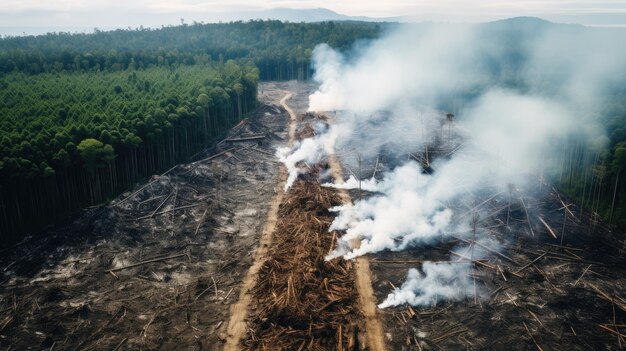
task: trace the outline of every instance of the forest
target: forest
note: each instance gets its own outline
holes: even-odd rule
[[[23,72],[13,72],[0,77],[0,201],[1,235],[5,244],[19,240],[22,233],[37,229],[78,209],[110,199],[142,179],[188,160],[256,108],[256,95],[259,72],[252,63],[239,63],[229,60],[224,63],[208,62],[200,64],[125,70],[113,72],[60,72],[31,75]]]
[[[209,60],[216,61],[250,59],[258,66],[261,80],[287,80],[296,79],[305,80],[311,78],[313,73],[310,61],[312,50],[318,44],[324,42],[333,47],[345,50],[352,48],[357,41],[376,38],[385,30],[396,25],[389,23],[348,22],[296,23],[256,20],[247,22],[219,23],[172,26],[159,29],[140,28],[105,32],[97,30],[92,34],[51,33],[40,36],[8,37],[0,41],[0,72],[10,72],[15,70],[32,74],[47,72],[76,71],[116,71],[131,68],[143,68],[181,64],[191,65]]]
[[[358,41],[377,37],[388,24],[349,22],[304,24],[275,21],[252,21],[228,23],[183,25],[158,29],[141,28],[106,32],[97,30],[91,34],[50,33],[42,36],[7,37],[0,40],[0,209],[2,246],[19,241],[23,234],[35,231],[81,208],[106,201],[148,176],[188,160],[256,107],[257,80],[311,79],[312,73],[310,59],[313,47],[322,41],[347,51]]]

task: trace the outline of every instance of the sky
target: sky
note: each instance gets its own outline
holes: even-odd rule
[[[589,25],[613,25],[626,26],[626,0],[582,1],[552,0],[362,0],[157,0],[0,0],[0,34],[16,34],[10,31],[22,30],[28,33],[36,31],[74,28],[78,30],[136,27],[140,26],[153,27],[164,25],[180,24],[182,17],[186,23],[226,21],[248,16],[256,17],[261,11],[277,8],[293,8],[297,9],[326,8],[344,15],[378,17],[409,16],[416,21],[459,22],[481,22],[519,16],[535,16],[561,23],[575,23]]]

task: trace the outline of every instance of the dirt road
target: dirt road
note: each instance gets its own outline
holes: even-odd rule
[[[254,286],[256,282],[259,270],[265,260],[268,249],[272,241],[272,234],[276,226],[277,220],[278,209],[283,200],[285,192],[282,190],[287,178],[287,173],[285,167],[281,165],[279,171],[279,180],[277,188],[278,190],[272,200],[258,248],[256,251],[253,263],[246,275],[242,284],[241,291],[238,302],[231,306],[231,314],[227,331],[228,333],[224,350],[227,351],[236,351],[240,349],[239,343],[246,332],[246,323],[245,321],[252,298],[250,291]],[[280,101],[280,105],[288,112],[291,120],[289,128],[289,136],[288,145],[293,144],[297,117],[291,108],[287,105],[286,101],[294,95],[290,92],[286,92],[284,96]]]
[[[241,343],[245,340],[245,345],[257,345],[251,347],[273,347],[283,349],[289,345],[305,345],[304,341],[296,341],[290,337],[281,341],[278,336],[282,334],[285,328],[291,330],[287,321],[311,318],[317,320],[304,323],[316,323],[317,328],[323,325],[328,325],[328,335],[335,335],[337,348],[343,348],[346,344],[351,350],[358,344],[358,349],[366,349],[374,351],[385,351],[382,326],[377,314],[374,293],[372,289],[371,274],[367,258],[358,258],[353,265],[348,262],[340,263],[340,271],[350,271],[353,277],[343,280],[349,292],[351,283],[357,297],[353,303],[348,303],[349,299],[344,300],[345,305],[338,308],[352,309],[354,317],[361,315],[362,319],[356,318],[358,327],[354,329],[348,320],[339,319],[332,322],[318,316],[298,316],[303,311],[292,314],[297,310],[289,310],[300,304],[307,305],[307,295],[313,293],[295,288],[290,274],[303,274],[307,276],[311,271],[304,267],[318,267],[323,272],[320,283],[327,285],[329,281],[336,281],[337,276],[332,275],[333,269],[337,269],[336,265],[326,266],[320,261],[318,254],[313,253],[311,257],[301,251],[317,252],[320,248],[311,243],[299,245],[292,254],[289,247],[285,248],[282,242],[271,242],[275,240],[292,240],[291,234],[284,234],[290,232],[289,225],[299,216],[310,218],[305,209],[294,209],[288,216],[284,207],[281,219],[281,228],[277,228],[277,215],[283,203],[292,204],[296,201],[303,201],[303,206],[310,191],[316,192],[319,185],[315,177],[310,177],[303,182],[316,182],[315,186],[304,185],[301,180],[292,191],[301,195],[294,196],[291,190],[286,194],[281,191],[274,196],[261,239],[261,243],[255,254],[254,261],[244,280],[239,301],[232,306],[227,339],[224,350],[233,351],[242,349]],[[298,115],[306,112],[306,93],[298,94],[292,91],[286,93],[280,100],[280,104],[289,114],[291,121],[289,128],[289,145],[295,141],[297,129],[299,135],[313,123],[308,116],[301,121]],[[292,302],[287,310],[278,310],[270,312],[269,316],[282,315],[281,320],[265,319],[266,314],[258,314],[259,309],[275,308],[267,305],[270,292],[279,300],[287,287],[287,299],[304,299],[299,302]],[[300,263],[295,263],[292,271],[268,273],[277,264],[286,265],[290,255],[302,255]],[[331,246],[336,234],[328,234],[327,225],[318,232],[311,227],[308,235],[315,235],[323,241],[326,249]],[[341,178],[341,166],[333,155],[328,161],[336,180]],[[350,195],[344,191],[338,191],[335,196],[339,196],[339,203],[351,203]],[[309,347],[319,342],[319,335],[309,330],[310,342]],[[281,167],[278,188],[282,188],[286,179],[286,170]],[[267,340],[263,341],[264,335],[279,344],[267,344]],[[307,89],[301,86],[290,87],[300,92]],[[267,326],[266,323],[279,325],[277,330]],[[284,287],[280,284],[284,277],[288,281]],[[315,347],[327,349],[328,345],[322,346],[323,342]],[[326,308],[333,303],[332,299],[327,305],[321,304]],[[264,284],[261,292],[257,284]],[[285,277],[273,275],[286,273]],[[328,318],[336,318],[331,312]],[[330,193],[319,197],[333,196]],[[347,323],[342,331],[341,324]],[[298,273],[302,268],[306,272]],[[320,216],[317,221],[324,220]],[[295,231],[300,232],[301,226]],[[292,97],[300,98],[294,101]],[[310,283],[316,284],[313,279]],[[308,228],[305,223],[303,228]],[[268,284],[268,279],[273,282]]]
[[[372,286],[372,281],[370,268],[367,256],[360,256],[355,261],[355,280],[359,296],[359,300],[361,311],[365,318],[365,323],[367,346],[371,351],[385,351],[385,346],[383,328],[377,312],[376,299]],[[343,177],[340,162],[333,154],[329,159],[329,164],[331,168],[334,179],[336,183],[343,183]],[[345,204],[351,203],[351,198],[346,190],[342,189],[338,191],[342,201]],[[358,241],[353,244],[358,246]]]

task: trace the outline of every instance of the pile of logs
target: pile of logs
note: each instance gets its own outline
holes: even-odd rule
[[[360,318],[358,303],[351,262],[342,260],[325,261],[325,257],[334,246],[337,235],[327,230],[333,218],[327,209],[341,203],[334,189],[320,188],[319,182],[299,179],[289,191],[279,210],[279,221],[273,235],[273,243],[268,253],[268,258],[260,270],[257,283],[252,293],[259,304],[252,314],[249,332],[244,343],[247,349],[264,350],[354,350],[357,346],[357,330],[356,323]],[[317,177],[314,173],[306,177]]]

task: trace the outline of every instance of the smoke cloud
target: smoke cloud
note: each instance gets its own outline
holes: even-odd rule
[[[407,279],[399,289],[396,289],[377,307],[382,308],[399,305],[407,303],[415,306],[420,305],[434,305],[439,301],[445,300],[452,301],[461,300],[474,294],[469,277],[472,269],[470,262],[446,263],[434,263],[426,260],[422,266],[423,274],[413,268],[408,271]]]
[[[323,132],[322,127],[318,126],[316,136],[312,138],[308,138],[296,143],[293,147],[286,147],[278,148],[276,154],[279,160],[286,166],[288,173],[288,177],[284,189],[286,191],[291,187],[299,175],[304,171],[299,167],[299,163],[309,163],[314,164],[320,162],[326,155],[333,154],[334,146],[339,135],[345,134],[344,126],[336,126],[329,131]]]
[[[417,245],[442,240],[451,232],[467,231],[468,219],[458,219],[450,203],[461,203],[488,186],[494,193],[505,192],[509,184],[519,182],[530,174],[549,173],[558,158],[559,145],[568,137],[573,136],[601,147],[607,140],[592,114],[603,102],[603,92],[616,81],[615,72],[625,72],[626,48],[622,40],[602,31],[572,26],[555,26],[543,22],[527,24],[528,18],[510,22],[479,25],[407,25],[372,43],[350,60],[326,45],[317,46],[313,55],[319,90],[310,96],[309,111],[336,111],[335,120],[326,133],[304,141],[293,149],[279,151],[281,158],[290,170],[290,182],[297,178],[297,162],[316,162],[335,150],[356,151],[366,159],[382,154],[393,156],[421,153],[431,145],[450,152],[428,163],[435,173],[427,174],[418,162],[403,161],[387,165],[391,169],[381,180],[369,179],[361,181],[361,188],[375,193],[361,201],[329,209],[338,213],[330,229],[346,232],[326,259],[348,259],[385,250],[399,251]],[[426,305],[442,300],[460,300],[475,292],[468,277],[472,269],[470,264],[425,262],[420,270],[410,269],[406,284],[391,294],[379,307],[383,308],[400,304]],[[352,176],[345,183],[324,185],[344,189],[356,189],[359,185],[359,180]],[[450,111],[457,115],[456,121],[446,120],[443,111]],[[478,230],[476,241],[488,240],[487,235]],[[488,246],[494,247],[499,244],[490,239]]]

